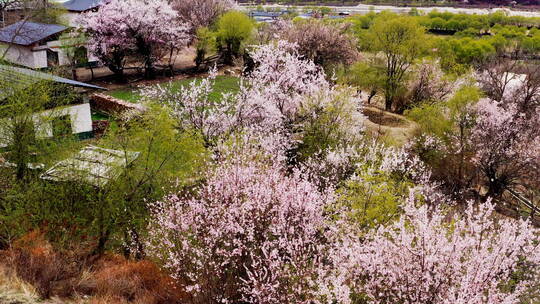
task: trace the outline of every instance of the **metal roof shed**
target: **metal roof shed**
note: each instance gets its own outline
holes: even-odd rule
[[[124,151],[103,148],[91,145],[84,148],[72,157],[59,162],[42,174],[41,178],[47,180],[60,182],[65,181],[82,181],[97,187],[104,187],[109,181],[119,177],[126,168],[139,157],[140,152]]]
[[[12,44],[11,43],[25,46],[29,46],[49,38],[50,37],[58,34],[68,29],[67,27],[55,24],[46,24],[27,21],[20,21],[16,23],[0,29],[0,42]]]
[[[50,74],[25,68],[23,68],[5,65],[0,65],[0,81],[3,85],[0,85],[0,101],[4,99],[9,93],[5,91],[15,87],[20,89],[31,85],[40,81],[48,81],[58,83],[66,84],[71,86],[91,89],[106,90],[106,88],[80,82]]]
[[[68,11],[77,12],[83,12],[97,8],[101,4],[102,0],[70,0],[68,1],[67,1],[62,4]]]

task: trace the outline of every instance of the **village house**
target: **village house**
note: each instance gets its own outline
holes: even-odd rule
[[[74,104],[65,105],[58,107],[53,105],[49,108],[39,113],[35,113],[33,117],[36,138],[52,138],[56,136],[62,136],[70,133],[81,139],[93,137],[93,130],[90,103],[86,97],[79,102]],[[17,82],[16,86],[22,88],[29,86],[40,81],[47,81],[53,83],[66,85],[85,90],[106,90],[101,87],[72,80],[45,73],[24,68],[2,65],[0,65],[0,81],[5,82]],[[9,93],[0,89],[0,106]],[[0,142],[0,148],[5,148],[11,144],[5,139]],[[6,120],[11,118],[2,118]]]
[[[62,5],[67,11],[64,16],[70,26],[77,26],[74,22],[77,16],[83,13],[88,11],[97,10],[102,0],[70,0],[65,2],[61,3]]]
[[[35,69],[52,67],[68,63],[67,56],[61,50],[61,46],[58,39],[61,34],[69,28],[61,25],[36,23],[28,21],[19,21],[0,30],[0,52],[5,55],[4,59],[10,62],[23,66]]]
[[[0,57],[5,54],[4,59],[15,64],[35,69],[48,68],[60,65],[69,65],[71,61],[65,50],[68,47],[76,47],[80,48],[78,55],[85,57],[83,61],[88,62],[96,61],[83,46],[64,46],[59,39],[61,34],[70,30],[70,27],[75,27],[75,20],[78,15],[84,12],[97,9],[102,0],[70,0],[66,2],[60,3],[67,11],[63,16],[66,21],[67,26],[56,24],[46,24],[22,20],[18,21],[0,29]]]

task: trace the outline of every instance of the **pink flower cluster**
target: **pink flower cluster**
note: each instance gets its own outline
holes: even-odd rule
[[[455,215],[449,217],[442,207],[431,208],[427,205],[417,206],[412,198],[403,206],[405,214],[395,223],[372,232],[365,243],[351,243],[351,262],[344,267],[354,269],[358,290],[365,293],[376,303],[391,303],[420,304],[424,303],[475,304],[519,303],[519,298],[532,282],[527,279],[517,281],[511,292],[504,292],[501,285],[508,282],[521,263],[527,263],[534,268],[540,266],[540,246],[535,241],[535,232],[527,221],[520,220],[504,219],[498,221],[494,219],[494,205],[489,202],[480,205],[476,208],[470,203],[463,216]]]
[[[207,183],[194,195],[171,195],[155,205],[152,223],[150,249],[154,256],[158,257],[178,280],[189,283],[187,288],[201,302],[235,303],[242,300],[251,303],[309,303],[319,298],[319,285],[324,278],[320,274],[322,266],[328,265],[330,244],[327,240],[330,233],[324,208],[334,200],[334,191],[320,192],[297,172],[287,176],[280,166],[258,164],[251,161],[232,161],[221,165],[209,175]]]
[[[302,109],[310,109],[306,104],[315,102],[317,107],[310,107],[313,111],[339,99],[347,99],[347,103],[342,101],[341,105],[360,104],[353,96],[343,94],[341,89],[331,87],[324,74],[313,62],[301,59],[295,50],[295,45],[282,41],[272,44],[260,46],[251,53],[257,67],[249,76],[242,78],[239,92],[235,94],[224,94],[218,99],[210,97],[214,83],[215,71],[207,78],[201,81],[196,80],[188,86],[176,91],[171,85],[143,88],[142,93],[146,100],[159,102],[170,106],[182,127],[196,129],[204,135],[208,142],[216,141],[228,134],[247,128],[263,130],[267,133],[291,133],[293,129],[301,129],[299,113]],[[350,107],[355,121],[345,127],[349,132],[360,133],[363,117],[360,113],[360,107]],[[316,115],[315,111],[306,115]]]
[[[76,22],[88,37],[88,46],[90,51],[100,58],[110,56],[111,53],[120,51],[141,56],[146,61],[154,62],[160,59],[171,48],[176,49],[185,46],[189,39],[188,34],[188,26],[178,21],[178,13],[164,0],[108,0],[95,12],[91,11],[78,16]]]
[[[363,234],[347,218],[348,211],[336,206],[337,193],[330,187],[322,189],[300,171],[287,172],[281,163],[250,157],[236,157],[223,162],[208,175],[206,183],[195,192],[171,195],[153,206],[150,234],[149,253],[163,263],[199,302],[298,303],[351,303],[352,294],[365,294],[375,303],[516,303],[532,282],[526,278],[515,283],[511,291],[501,288],[521,266],[540,267],[540,250],[535,230],[524,220],[496,219],[493,204],[489,202],[474,206],[470,203],[463,215],[448,212],[447,205],[424,204],[415,200],[421,192],[411,191],[411,198],[402,205],[404,213],[398,221]],[[371,152],[384,154],[383,159],[367,155],[365,161],[378,170],[405,171],[414,176],[413,161],[389,150],[378,150],[374,147]]]
[[[196,30],[201,27],[205,27],[209,26],[218,19],[218,17],[228,10],[236,8],[236,2],[231,0],[174,0],[170,2],[173,8],[178,12],[180,20],[185,23],[190,25],[190,29],[191,33],[195,34]]]
[[[522,112],[517,102],[510,103],[498,102],[488,99],[482,99],[477,105],[477,118],[476,125],[473,130],[471,140],[476,151],[473,161],[487,178],[488,182],[488,195],[498,196],[508,187],[512,187],[521,184],[526,184],[530,181],[538,180],[540,176],[540,145],[540,108],[532,109],[527,112]]]
[[[211,97],[215,73],[180,90],[165,86],[143,89],[146,99],[168,104],[182,128],[199,130],[215,149],[215,163],[200,188],[170,195],[152,206],[148,246],[149,254],[160,261],[199,303],[352,303],[352,295],[366,295],[373,303],[471,303],[516,304],[531,282],[526,278],[514,283],[511,289],[503,287],[523,264],[539,267],[540,257],[536,233],[527,221],[506,219],[495,220],[493,203],[469,204],[463,215],[451,213],[442,202],[447,200],[430,180],[430,172],[420,160],[401,149],[388,148],[374,143],[336,145],[300,164],[301,170],[287,166],[285,154],[300,142],[308,121],[321,114],[329,106],[341,105],[356,115],[334,117],[340,127],[360,132],[362,116],[356,114],[360,107],[353,106],[355,99],[329,83],[313,62],[301,60],[292,44],[280,41],[276,44],[261,46],[253,52],[256,69],[244,78],[237,94],[226,94],[217,99]],[[509,163],[522,170],[538,164],[539,135],[534,132],[538,122],[538,113],[522,113],[511,105],[482,101],[478,105],[478,118],[472,139],[479,142],[475,162],[480,166],[496,168],[497,176],[506,168],[492,165]],[[360,166],[369,172],[399,176],[414,182],[418,187],[411,189],[411,198],[402,205],[403,214],[398,221],[361,234],[349,219],[347,207],[336,203],[338,181],[357,178],[354,173]],[[337,97],[346,99],[341,103],[336,101]]]

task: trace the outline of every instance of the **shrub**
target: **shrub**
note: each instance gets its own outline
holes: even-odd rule
[[[157,265],[147,260],[134,261],[115,255],[106,256],[106,257],[97,263],[95,271],[91,273],[86,280],[82,280],[79,288],[84,291],[94,294],[94,302],[98,303],[101,301],[111,303],[116,303],[131,302],[149,304],[160,304],[183,303],[186,295],[177,288],[176,283],[168,276],[160,271]]]
[[[38,231],[34,231],[16,241],[10,249],[2,253],[3,259],[7,266],[11,266],[15,271],[16,275],[25,281],[33,285],[41,298],[49,298],[53,293],[64,294],[69,293],[69,280],[77,271],[73,264],[67,262],[67,258],[55,252],[50,244],[44,238],[42,233]]]

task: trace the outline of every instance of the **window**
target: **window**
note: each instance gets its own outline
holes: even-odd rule
[[[58,53],[48,49],[46,50],[47,56],[47,66],[49,67],[56,66],[59,64],[59,60]]]

